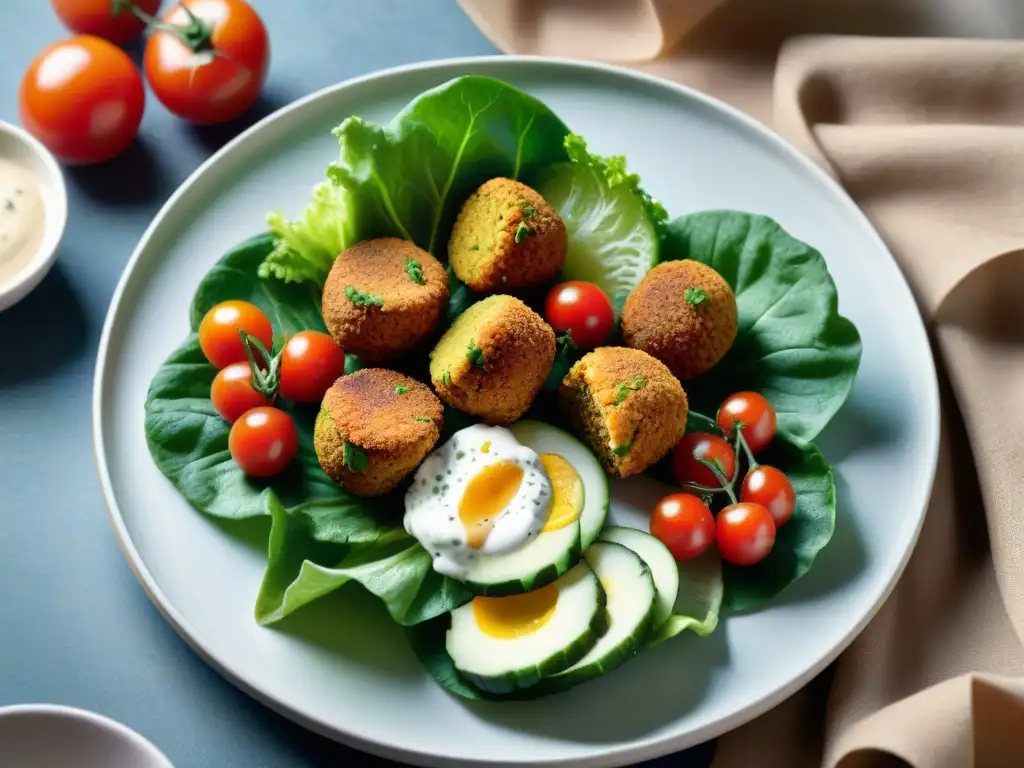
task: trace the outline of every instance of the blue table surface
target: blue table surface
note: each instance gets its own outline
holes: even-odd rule
[[[107,519],[92,459],[91,410],[92,379],[100,331],[116,283],[143,230],[178,185],[216,149],[256,119],[316,89],[379,69],[422,60],[496,52],[452,0],[253,0],[272,37],[272,63],[264,97],[251,114],[227,126],[196,129],[172,117],[150,94],[138,142],[122,158],[100,166],[66,169],[69,199],[68,226],[56,266],[34,294],[0,316],[0,337],[6,357],[0,364],[0,704],[51,702],[87,708],[123,722],[152,740],[180,768],[332,765],[356,757],[354,752],[296,726],[243,694],[203,663],[163,620],[141,590],[118,547]],[[1,0],[0,27],[8,32],[0,49],[0,119],[17,124],[17,92],[21,73],[38,51],[67,34],[43,0]]]

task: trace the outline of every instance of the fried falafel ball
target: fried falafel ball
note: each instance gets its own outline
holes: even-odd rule
[[[449,262],[456,276],[474,290],[480,292],[512,291],[542,284],[555,278],[564,265],[567,245],[566,228],[560,216],[536,191],[520,182],[506,178],[495,178],[484,183],[463,204],[449,240]]]
[[[688,402],[686,394],[679,382],[664,364],[642,351],[620,347],[601,347],[587,354],[574,364],[564,379],[559,391],[559,401],[574,432],[587,442],[611,475],[624,478],[642,472],[665,456],[682,437],[686,429]]]
[[[332,480],[354,494],[361,496],[378,496],[393,490],[404,477],[414,470],[435,445],[443,428],[443,406],[428,386],[399,373],[381,368],[367,368],[339,378],[326,393],[314,425],[314,448],[321,467]]]
[[[379,238],[356,243],[337,257],[328,275],[323,289],[322,312],[327,329],[342,348],[371,364],[391,359],[418,346],[430,336],[444,316],[449,298],[447,270],[432,256],[408,241],[397,238]]]
[[[707,372],[725,356],[736,337],[738,326],[738,314],[735,296],[727,281],[712,268],[694,260],[679,260],[660,264],[648,272],[636,289],[629,294],[623,307],[621,322],[623,344],[644,351],[666,364],[675,376],[682,381],[692,380]]]
[[[494,295],[475,303],[460,315],[440,340],[431,354],[430,371],[431,380],[441,399],[464,412],[481,417],[489,425],[506,425],[516,421],[530,407],[548,376],[555,356],[555,335],[550,326],[521,300],[507,295]]]

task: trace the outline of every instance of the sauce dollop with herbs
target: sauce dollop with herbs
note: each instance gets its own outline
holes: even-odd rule
[[[45,226],[45,214],[43,202],[37,185],[31,174],[24,168],[8,160],[0,159],[0,285],[16,279],[18,275],[33,259],[42,244]]]

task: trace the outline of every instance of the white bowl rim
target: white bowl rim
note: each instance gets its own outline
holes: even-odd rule
[[[0,134],[5,134],[24,146],[36,157],[44,168],[52,188],[40,188],[47,219],[43,243],[28,265],[7,286],[0,286],[0,311],[13,306],[34,290],[48,273],[55,262],[67,223],[67,192],[63,174],[56,158],[40,141],[23,129],[13,124],[0,120]]]
[[[0,719],[30,715],[41,715],[50,717],[56,720],[76,720],[112,734],[122,741],[130,743],[149,755],[156,765],[173,768],[172,763],[157,747],[140,734],[122,723],[92,711],[64,705],[41,703],[29,703],[0,707]]]

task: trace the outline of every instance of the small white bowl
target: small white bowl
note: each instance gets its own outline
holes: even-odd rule
[[[49,271],[55,261],[59,245],[65,229],[67,216],[67,195],[62,173],[54,156],[37,140],[25,131],[11,124],[0,121],[0,158],[20,165],[32,174],[38,185],[43,202],[45,219],[43,239],[39,249],[32,259],[12,282],[0,285],[0,311],[5,310],[25,297],[38,285]]]
[[[56,705],[32,704],[0,708],[0,766],[7,768],[173,768],[172,764],[158,749],[136,732],[117,722],[88,711]]]

